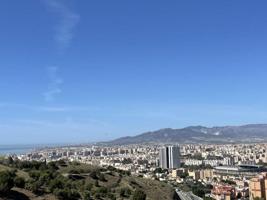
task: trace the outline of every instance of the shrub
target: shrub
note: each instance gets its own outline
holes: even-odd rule
[[[135,191],[134,192],[132,198],[132,200],[146,200],[146,194],[141,190],[137,190]]]
[[[52,193],[55,189],[63,189],[65,185],[62,179],[58,178],[54,178],[56,179],[51,180],[49,184],[49,189]]]
[[[81,174],[79,173],[81,172],[76,169],[71,169],[71,171],[70,169],[68,173],[71,174]]]
[[[98,179],[97,172],[95,171],[93,171],[90,173],[90,177],[94,179]]]
[[[97,193],[94,195],[95,199],[100,199],[101,197],[102,196],[98,193]]]
[[[32,192],[36,194],[40,193],[41,185],[39,181],[36,181],[32,180],[28,182],[26,182],[25,187],[26,189],[31,191]]]
[[[93,184],[91,183],[86,183],[84,187],[85,190],[91,191],[93,187]]]
[[[99,176],[99,180],[103,182],[107,182],[106,181],[104,174],[101,173]]]
[[[107,196],[110,200],[116,200],[116,196],[114,194],[110,193],[108,193]]]
[[[9,171],[1,171],[0,174],[0,193],[8,193],[14,185],[14,180],[15,174]]]
[[[99,187],[99,183],[97,179],[95,182],[95,187]]]
[[[30,171],[29,174],[30,177],[35,180],[38,180],[40,176],[40,172],[36,170],[32,170],[34,171]]]
[[[79,191],[74,190],[64,189],[56,189],[54,192],[55,196],[60,200],[76,200],[80,199],[81,196],[80,195],[78,192]]]
[[[56,162],[49,162],[47,165],[48,169],[53,170],[55,171],[59,169],[59,167],[58,167]]]
[[[96,193],[107,194],[108,193],[108,189],[104,187],[99,187],[98,189],[97,187]]]
[[[86,191],[85,191],[83,196],[83,200],[91,200],[92,199],[91,196],[90,192]]]
[[[130,196],[132,192],[128,187],[123,187],[125,188],[121,188],[119,194],[120,192],[120,196],[123,197],[129,197]]]
[[[24,188],[25,186],[25,179],[21,177],[15,177],[14,181],[14,185],[19,188]]]

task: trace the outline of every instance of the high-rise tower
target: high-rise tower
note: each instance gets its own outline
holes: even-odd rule
[[[179,168],[180,166],[180,150],[179,146],[166,146],[168,147],[164,147],[160,148],[159,153],[159,155],[160,167],[164,169],[170,169]]]

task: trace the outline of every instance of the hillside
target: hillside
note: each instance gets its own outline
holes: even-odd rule
[[[25,200],[73,200],[84,199],[121,200],[133,199],[133,197],[141,194],[146,196],[146,200],[170,200],[177,199],[174,189],[165,183],[154,180],[145,179],[140,177],[132,176],[129,172],[118,170],[112,167],[102,168],[85,164],[73,163],[66,163],[62,161],[48,164],[33,162],[22,162],[18,161],[14,162],[2,162],[0,169],[0,195],[1,193],[0,200],[18,199]],[[3,192],[3,185],[6,185],[7,179],[3,180],[3,172],[10,172],[11,175],[13,170],[17,174],[8,176],[13,179],[16,186],[12,186],[8,192]],[[24,182],[23,184],[17,181],[17,177],[23,178]]]
[[[237,126],[233,126],[211,127],[212,128],[201,126],[192,126],[184,128],[178,129],[174,129],[168,128],[150,132],[147,132],[136,136],[119,138],[108,143],[112,144],[120,144],[118,145],[127,144],[150,143],[152,142],[157,143],[200,143],[198,142],[207,143],[214,143],[237,142],[235,141],[242,142],[252,142],[267,141],[267,124],[251,124],[249,125]]]

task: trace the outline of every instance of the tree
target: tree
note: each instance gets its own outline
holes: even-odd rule
[[[205,193],[203,189],[198,187],[193,187],[192,190],[192,192],[196,195],[200,197],[204,197],[205,195]]]
[[[7,160],[7,164],[10,166],[12,166],[14,162],[13,158],[10,156],[9,156]]]
[[[57,197],[60,200],[76,200],[80,199],[81,196],[80,195],[76,190],[64,189],[56,189],[54,192],[54,193]]]
[[[47,165],[47,166],[50,170],[54,170],[55,171],[59,169],[59,167],[58,167],[56,162],[49,162]]]
[[[85,191],[83,196],[83,200],[91,200],[92,199],[89,191]]]
[[[105,182],[107,181],[105,178],[104,174],[100,173],[99,178],[100,181]]]
[[[117,171],[117,169],[116,168],[112,166],[108,166],[107,169],[107,170],[112,171]]]
[[[57,163],[61,166],[66,166],[66,162],[65,161],[61,159],[62,160],[57,161]]]
[[[36,181],[32,180],[30,181],[25,184],[25,188],[28,190],[32,191],[33,193],[37,194],[41,192],[41,185],[39,181]]]
[[[9,171],[1,171],[0,174],[0,193],[8,193],[14,185],[14,180],[15,174]]]
[[[108,189],[105,187],[98,187],[95,192],[100,194],[104,195],[108,193]]]
[[[102,196],[98,193],[95,193],[94,197],[96,198],[94,199],[100,199],[101,197]]]
[[[38,180],[40,176],[40,172],[37,170],[33,170],[29,172],[29,176],[36,181]]]
[[[110,200],[116,200],[116,196],[114,194],[110,193],[108,193],[107,196]]]
[[[97,179],[95,182],[95,187],[99,187],[99,183]]]
[[[90,177],[94,179],[98,179],[97,172],[95,171],[93,171],[90,173]]]
[[[141,190],[137,190],[135,191],[134,192],[132,198],[132,200],[146,200],[146,194]]]
[[[129,197],[130,196],[132,192],[131,191],[128,187],[123,187],[125,188],[121,188],[120,191],[120,196],[123,197]]]
[[[54,193],[54,194],[59,200],[63,200],[68,198],[68,192],[65,188],[65,190],[61,189],[55,189],[53,193]]]
[[[25,186],[25,182],[24,178],[20,177],[19,178],[18,176],[14,178],[14,185],[19,188],[24,188]]]
[[[58,178],[56,178],[52,180],[51,181],[49,184],[49,189],[52,193],[55,189],[63,189],[65,185],[63,181],[59,176]]]
[[[179,172],[178,175],[180,178],[186,178],[189,174],[186,172]]]
[[[77,200],[81,198],[81,197],[78,191],[76,190],[72,190],[69,194],[69,200]]]
[[[156,168],[154,171],[155,175],[157,173],[163,173],[163,172],[162,168]]]
[[[91,183],[86,183],[84,187],[85,190],[90,191],[92,190],[93,186],[93,184]]]

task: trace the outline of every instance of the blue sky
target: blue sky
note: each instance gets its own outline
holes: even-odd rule
[[[221,125],[236,125],[250,123],[267,123],[267,24],[266,1],[261,0],[254,2],[246,0],[224,1],[205,0],[199,1],[172,1],[142,0],[130,1],[126,0],[106,1],[42,0],[14,1],[2,0],[0,4],[0,119],[1,144],[86,142],[106,140],[122,136],[138,134],[147,131],[168,127],[177,128],[192,125],[216,126]]]

